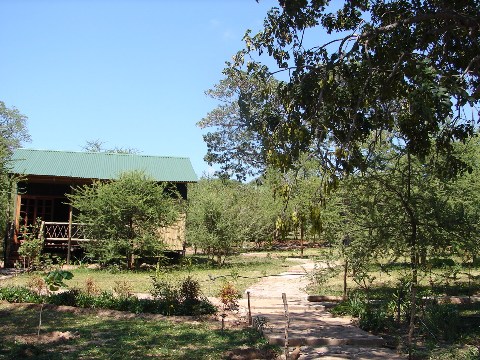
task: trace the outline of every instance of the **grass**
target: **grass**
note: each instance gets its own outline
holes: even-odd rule
[[[466,267],[457,266],[455,267],[444,266],[444,267],[433,268],[426,272],[419,272],[419,283],[420,287],[436,295],[470,295],[480,292],[480,267],[470,269]],[[370,265],[368,273],[371,282],[367,281],[366,285],[373,290],[374,296],[376,289],[385,289],[389,291],[396,288],[401,281],[409,276],[409,264],[405,262],[386,265]],[[311,285],[308,290],[310,294],[335,295],[342,295],[343,291],[343,267],[339,266],[337,275],[329,278],[324,282]],[[350,270],[347,279],[347,287],[348,291],[363,289],[356,281],[355,283]]]
[[[38,323],[38,306],[16,306],[12,304],[0,303],[0,356],[0,360],[15,359],[47,359],[51,360],[62,359],[142,359],[151,357],[161,359],[222,359],[226,351],[240,347],[267,348],[266,342],[257,333],[250,329],[230,329],[223,332],[218,328],[218,324],[213,325],[208,322],[176,322],[154,318],[120,318],[110,315],[67,313],[48,308],[42,312],[42,333],[47,334],[56,331],[74,333],[74,338],[62,341],[43,343],[30,343],[24,340],[28,334],[35,340]]]
[[[174,280],[181,280],[190,275],[200,282],[202,293],[206,296],[217,296],[225,281],[233,281],[238,291],[243,293],[247,287],[256,282],[262,277],[279,273],[292,264],[285,263],[284,259],[280,257],[259,257],[236,256],[230,258],[225,266],[219,267],[212,263],[202,256],[188,256],[182,265],[168,266],[160,268],[160,274]],[[151,276],[155,275],[155,270],[145,271],[126,271],[89,269],[85,267],[71,270],[74,275],[73,279],[65,281],[70,288],[84,288],[86,283],[91,279],[97,289],[111,291],[120,283],[125,283],[130,287],[132,292],[139,293],[149,293],[151,286]],[[42,276],[42,272],[24,274],[2,281],[0,286],[26,285],[35,277]]]

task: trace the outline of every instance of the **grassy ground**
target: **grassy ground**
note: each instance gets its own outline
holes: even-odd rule
[[[243,256],[239,255],[229,259],[226,265],[219,267],[208,261],[204,256],[187,256],[182,265],[167,266],[160,268],[160,275],[175,280],[181,280],[187,276],[191,276],[200,282],[202,292],[206,296],[217,296],[225,281],[233,281],[237,289],[241,294],[250,285],[258,281],[261,277],[279,273],[292,264],[285,263],[284,258],[268,256],[259,257]],[[155,276],[155,270],[145,271],[121,271],[110,269],[103,270],[89,269],[84,267],[71,270],[74,275],[73,279],[65,282],[71,288],[85,288],[87,282],[91,283],[100,290],[112,290],[119,284],[126,284],[134,293],[148,293],[151,287],[151,276]],[[42,273],[27,273],[2,281],[0,286],[26,285],[34,278],[43,274]]]
[[[51,360],[62,359],[143,359],[147,358],[168,359],[223,359],[226,351],[242,347],[269,349],[264,341],[251,329],[230,329],[222,332],[217,323],[193,321],[175,322],[156,318],[126,317],[111,315],[60,312],[50,308],[43,310],[40,337],[36,337],[39,315],[39,306],[14,305],[0,302],[0,360],[19,359],[47,359]]]

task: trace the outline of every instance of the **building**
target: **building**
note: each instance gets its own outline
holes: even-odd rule
[[[22,149],[18,149],[13,153],[10,174],[21,178],[17,185],[14,203],[14,218],[9,232],[5,237],[4,250],[5,266],[11,266],[19,259],[17,251],[22,239],[20,231],[23,225],[32,225],[38,217],[43,220],[41,232],[45,240],[45,249],[52,248],[68,253],[69,258],[71,248],[78,247],[79,243],[86,240],[82,238],[79,224],[72,223],[72,208],[68,205],[66,195],[71,192],[72,187],[90,184],[96,180],[107,181],[114,180],[122,173],[130,171],[141,171],[159,182],[166,182],[175,186],[178,193],[185,199],[187,198],[187,184],[198,181],[189,158],[139,155],[133,154],[80,152]],[[168,249],[176,251],[182,250],[184,246],[184,234],[185,220],[180,219],[176,225],[161,232]]]

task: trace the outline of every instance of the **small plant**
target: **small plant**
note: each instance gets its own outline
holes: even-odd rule
[[[125,280],[119,280],[114,282],[115,286],[114,284],[113,290],[116,295],[121,298],[128,298],[132,296],[133,287],[131,283],[129,281]]]
[[[20,232],[23,236],[23,240],[18,250],[18,254],[23,258],[23,268],[32,268],[40,266],[41,262],[41,256],[43,248],[43,240],[40,236],[41,219],[38,217],[34,224],[29,225],[25,225],[21,227]]]
[[[357,293],[353,293],[347,300],[340,303],[331,310],[332,314],[337,315],[347,315],[355,317],[360,317],[362,313],[366,312],[367,306],[367,302],[365,298]]]
[[[48,289],[51,291],[55,291],[59,290],[60,287],[65,286],[64,280],[69,280],[73,278],[73,274],[69,271],[56,269],[57,270],[50,271],[46,276],[44,279],[46,284],[48,285]]]
[[[229,282],[225,282],[220,291],[218,296],[219,296],[221,302],[222,302],[224,310],[237,310],[239,306],[238,301],[238,300],[241,296],[238,292],[233,283]]]
[[[460,318],[458,310],[456,306],[451,304],[437,304],[433,303],[426,306],[423,320],[421,323],[426,334],[438,339],[439,338],[448,341],[452,341],[456,339],[459,333],[458,331],[460,324]]]
[[[41,295],[45,292],[47,288],[46,283],[44,279],[36,275],[29,278],[26,285],[29,290],[33,291],[39,295]]]
[[[316,263],[313,270],[309,275],[310,281],[312,281],[315,285],[319,286],[323,286],[327,283],[329,279],[336,277],[340,272],[341,268],[337,266],[328,264],[325,267],[319,266]]]
[[[201,293],[200,289],[200,285],[198,281],[194,279],[191,276],[187,276],[182,282],[180,285],[180,294],[181,298],[184,302],[188,302],[190,303],[199,301]]]
[[[200,286],[197,280],[194,279],[189,276],[179,283],[171,280],[164,276],[153,276],[151,293],[154,298],[162,304],[162,313],[169,315],[198,315],[215,313],[216,309],[208,300],[201,295]]]
[[[265,328],[267,327],[268,322],[266,317],[262,316],[255,316],[253,319],[253,323],[252,325],[254,329],[261,333],[262,333]]]
[[[88,295],[96,295],[100,293],[100,290],[92,277],[87,277],[85,280],[83,291]]]

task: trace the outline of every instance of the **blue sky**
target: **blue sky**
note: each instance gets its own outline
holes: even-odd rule
[[[0,0],[0,99],[9,107],[15,107],[29,118],[28,127],[32,140],[25,148],[81,151],[88,140],[102,140],[107,148],[120,147],[134,148],[147,155],[182,156],[190,158],[198,177],[209,170],[203,160],[206,150],[201,131],[195,124],[217,105],[203,93],[221,79],[225,61],[243,47],[242,38],[247,29],[260,30],[267,11],[278,3],[272,0],[198,0]]]

